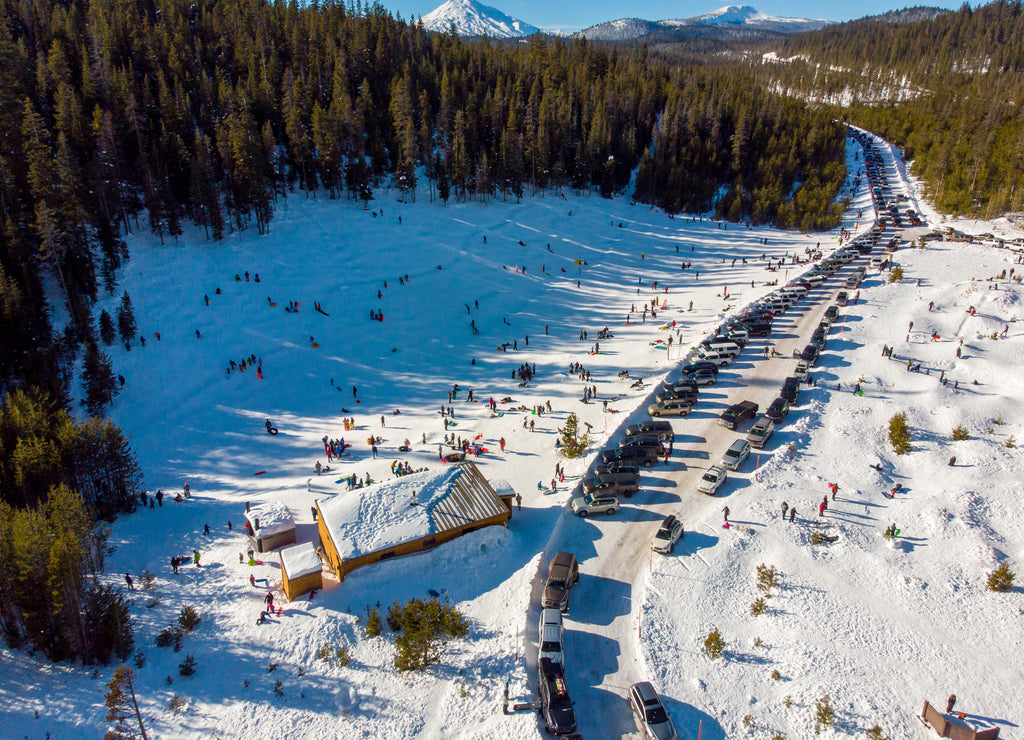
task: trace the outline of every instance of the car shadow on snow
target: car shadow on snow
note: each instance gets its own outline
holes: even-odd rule
[[[676,729],[700,727],[700,733],[701,740],[725,740],[726,736],[724,729],[717,719],[692,705],[662,696]],[[683,737],[696,737],[695,733],[681,735]]]
[[[598,575],[581,574],[579,581],[573,589],[570,606],[570,618],[583,623],[607,626],[616,618],[630,613],[633,599],[632,586],[627,582]],[[581,655],[590,654],[584,651]]]
[[[720,538],[718,537],[706,534],[687,527],[682,538],[678,542],[674,549],[674,554],[678,556],[698,554],[700,551],[712,548],[719,542]]]

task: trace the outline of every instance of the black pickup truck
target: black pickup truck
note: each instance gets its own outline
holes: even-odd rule
[[[756,403],[749,401],[743,401],[728,408],[720,415],[718,423],[734,431],[737,427],[747,419],[751,419],[757,414],[759,407]]]

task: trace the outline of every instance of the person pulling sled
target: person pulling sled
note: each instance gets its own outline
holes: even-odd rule
[[[265,421],[265,427],[268,434],[273,435],[278,434],[278,430],[271,422],[268,417]]]

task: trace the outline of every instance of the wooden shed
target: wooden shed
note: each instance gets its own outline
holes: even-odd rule
[[[341,581],[348,572],[364,565],[429,549],[462,535],[491,525],[506,525],[511,517],[511,507],[497,493],[473,462],[464,463],[402,477],[396,480],[318,500],[316,504],[321,545],[328,565]]]
[[[272,501],[252,506],[246,502],[247,531],[255,543],[255,549],[261,553],[267,552],[296,542],[295,522],[287,506],[281,502]]]
[[[322,588],[322,564],[313,544],[307,542],[280,550],[280,557],[282,575],[283,589],[289,601],[311,591]]]

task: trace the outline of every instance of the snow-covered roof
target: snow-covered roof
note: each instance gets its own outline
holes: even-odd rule
[[[322,565],[313,543],[307,542],[280,550],[280,555],[282,568],[289,579],[296,579],[303,576],[322,571]]]
[[[495,516],[508,510],[474,464],[465,463],[413,474],[395,480],[341,493],[331,498],[318,500],[320,515],[343,561],[397,545]],[[416,504],[412,503],[414,491]]]
[[[495,479],[490,481],[491,486],[498,497],[507,496],[515,496],[516,492],[512,485],[504,479]]]
[[[295,522],[287,506],[281,502],[271,501],[252,506],[246,514],[247,519],[258,537],[265,537],[295,528]],[[256,520],[259,520],[259,528],[256,527]]]

